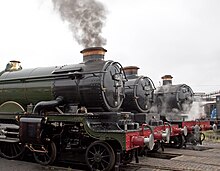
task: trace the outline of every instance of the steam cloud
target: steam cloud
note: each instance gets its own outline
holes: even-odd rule
[[[71,30],[76,41],[85,48],[95,46],[101,46],[106,45],[106,39],[104,38],[100,35],[106,19],[106,14],[107,12],[104,7],[102,3],[95,1],[97,0],[52,0],[54,7],[59,13],[63,21],[65,21],[69,23],[69,27]]]

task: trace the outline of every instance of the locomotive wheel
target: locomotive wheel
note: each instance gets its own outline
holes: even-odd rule
[[[41,150],[41,151],[44,150],[47,152],[36,152],[32,153],[34,154],[35,161],[40,164],[45,165],[51,164],[55,161],[56,157],[56,153],[57,151],[55,143],[52,141],[45,143],[44,146],[39,146],[34,148]]]
[[[18,142],[0,142],[0,156],[1,156],[8,159],[16,159],[22,156],[22,155],[25,150],[25,149],[24,145]]]
[[[108,171],[112,169],[115,163],[115,154],[111,146],[109,146],[106,142],[100,141],[95,141],[88,147],[86,151],[85,158],[87,164],[90,168],[92,170]]]
[[[179,148],[178,149],[182,148],[185,142],[185,139],[183,135],[177,135],[179,136],[172,137],[171,140],[171,146],[175,148]]]

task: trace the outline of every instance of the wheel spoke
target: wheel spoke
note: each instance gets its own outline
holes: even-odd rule
[[[96,163],[94,160],[91,165],[97,164]]]
[[[102,158],[107,158],[108,157],[109,159],[110,155],[104,155],[106,156],[102,156]]]
[[[48,153],[46,153],[45,155],[45,159],[47,157],[49,161],[50,157]]]
[[[104,163],[101,163],[102,170],[106,167],[102,164]]]
[[[105,148],[100,154],[102,155],[106,150]]]
[[[98,153],[102,152],[101,151],[101,146],[98,146]]]
[[[8,147],[9,149],[9,153],[8,153],[11,157],[13,152],[12,151],[13,149],[13,145],[9,145]]]
[[[94,156],[96,154],[91,151],[88,152],[90,153]]]
[[[11,153],[16,155],[17,153],[16,145],[14,144],[15,145],[11,145],[13,146],[13,151],[12,149],[13,152]]]
[[[94,160],[94,157],[88,157],[89,160]]]
[[[95,153],[97,153],[96,147],[94,146],[93,148]]]
[[[109,164],[109,162],[103,159],[102,160],[102,161],[108,164]]]

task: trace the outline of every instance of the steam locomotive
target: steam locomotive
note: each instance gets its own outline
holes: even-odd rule
[[[100,47],[86,48],[80,52],[83,54],[83,62],[78,64],[55,67],[50,67],[27,69],[22,69],[19,61],[11,61],[7,66],[5,70],[1,72],[0,81],[0,155],[7,158],[12,159],[20,157],[24,152],[26,148],[33,153],[35,160],[39,163],[44,165],[53,163],[55,159],[68,158],[67,160],[76,160],[85,161],[89,168],[93,170],[110,170],[114,167],[116,171],[122,163],[129,163],[134,157],[138,163],[138,148],[144,148],[153,149],[154,145],[153,129],[148,124],[140,124],[132,120],[132,113],[127,111],[119,111],[125,96],[124,86],[126,79],[122,66],[117,62],[104,60],[105,49]]]
[[[0,155],[6,158],[13,159],[20,157],[27,148],[32,152],[35,160],[42,165],[51,164],[57,159],[85,161],[85,162],[91,170],[101,170],[105,171],[113,169],[118,170],[120,165],[130,163],[134,157],[137,163],[140,150],[153,150],[157,144],[170,143],[170,137],[186,136],[186,129],[195,132],[200,130],[201,124],[193,122],[172,122],[169,120],[161,120],[162,110],[158,112],[151,112],[151,108],[156,105],[161,109],[160,106],[164,106],[165,99],[167,94],[160,90],[155,93],[155,87],[152,81],[149,77],[139,76],[137,74],[138,67],[131,67],[123,68],[120,63],[112,61],[105,61],[104,57],[106,50],[101,47],[95,47],[82,50],[83,58],[83,62],[78,64],[50,67],[23,69],[18,61],[11,61],[0,74]],[[178,103],[175,107],[181,107],[192,102],[192,91],[186,86],[177,87],[169,89],[169,104]],[[208,122],[202,128],[209,127]],[[174,95],[173,90],[177,93]]]
[[[208,120],[200,120],[199,118],[192,120],[188,120],[188,118],[191,114],[190,115],[190,110],[193,104],[193,98],[194,94],[192,90],[189,86],[185,84],[181,84],[173,85],[172,82],[172,75],[166,75],[162,77],[163,82],[162,86],[158,87],[155,93],[155,104],[157,111],[160,115],[160,117],[163,121],[168,122],[172,125],[172,131],[169,145],[177,148],[181,148],[187,144],[191,144],[195,145],[198,144],[202,144],[202,142],[205,138],[205,134],[201,132],[208,130],[213,129],[213,127]],[[183,134],[180,134],[180,131],[177,131],[176,128],[181,128]],[[214,125],[214,129],[216,129],[216,125]]]
[[[151,150],[147,149],[147,151],[157,151],[161,146],[163,149],[163,144],[164,142],[169,143],[171,131],[171,125],[167,122],[163,122],[160,118],[158,113],[151,113],[150,111],[154,103],[154,96],[155,86],[153,82],[150,78],[146,76],[142,76],[138,75],[138,69],[140,69],[136,66],[128,66],[123,68],[126,76],[128,80],[125,84],[125,98],[122,104],[122,109],[134,113],[133,118],[134,121],[139,123],[140,124],[148,124],[153,129],[155,144],[153,149]],[[141,152],[142,154],[146,152],[142,148]]]
[[[191,88],[188,85],[184,84],[173,85],[172,82],[172,78],[174,78],[170,75],[166,75],[162,77],[163,81],[163,85],[159,87],[155,93],[155,103],[157,106],[158,112],[160,113],[164,113],[179,112],[186,113],[190,110],[193,100],[193,92]]]
[[[178,148],[182,147],[188,143],[196,145],[204,140],[204,135],[201,131],[212,129],[209,121],[185,121],[185,117],[190,115],[189,111],[191,108],[193,101],[193,91],[187,84],[172,85],[172,75],[166,75],[162,77],[163,81],[163,85],[156,89],[154,85],[152,80],[148,77],[144,76],[138,76],[138,66],[130,66],[128,67],[123,67],[128,80],[125,84],[125,98],[122,105],[123,109],[134,113],[134,121],[141,124],[146,123],[152,127],[154,131],[154,136],[155,142],[154,151],[157,151],[161,146],[163,149],[163,144]],[[157,135],[158,131],[160,136]]]

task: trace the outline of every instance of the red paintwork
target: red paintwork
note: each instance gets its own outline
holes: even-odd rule
[[[131,141],[133,145],[134,146],[138,146],[143,147],[145,145],[144,142],[144,138],[146,137],[142,136],[137,136],[139,137],[134,136],[134,138],[133,136]]]
[[[153,131],[154,139],[155,141],[163,139],[162,134],[166,129],[167,128],[171,129],[171,136],[177,136],[181,134],[182,134],[182,129],[185,125],[187,127],[188,133],[191,133],[194,129],[194,127],[196,124],[200,126],[202,131],[209,130],[211,129],[211,126],[210,121],[183,121],[181,127],[181,128],[177,125],[179,124],[171,125],[172,126],[166,125],[168,124],[153,127]],[[144,138],[148,138],[150,136],[151,132],[152,131],[148,128],[149,129],[144,129],[147,128],[147,124],[143,124],[141,127],[141,129],[136,131],[126,133],[126,151],[128,151],[132,149],[140,147],[144,147]]]
[[[212,128],[210,121],[200,121],[199,123],[199,127],[200,126],[202,131],[211,130]]]
[[[165,123],[163,124],[165,125],[155,126],[153,131],[154,133],[154,138],[155,142],[158,140],[163,140],[163,136],[162,135],[166,129],[166,128],[170,129],[171,127]]]
[[[182,127],[186,126],[188,131],[190,132],[193,131],[195,125],[199,125],[201,129],[201,131],[211,130],[211,126],[210,121],[183,121],[182,123]]]
[[[132,149],[140,147],[144,147],[145,143],[144,145],[144,138],[148,138],[149,137],[151,133],[150,129],[144,129],[146,125],[147,124],[143,124],[142,127],[142,129],[135,131],[131,132],[127,132],[126,135],[126,151],[128,151]]]
[[[165,125],[161,125],[159,126],[155,126],[154,129],[154,139],[155,141],[160,140],[162,140],[163,139],[162,134],[164,130],[165,132],[166,126]]]
[[[154,139],[155,141],[159,140],[163,140],[162,133],[158,132],[155,132],[154,135]]]
[[[177,125],[172,125],[171,128],[171,136],[177,136],[181,134],[182,134],[182,132],[181,128],[178,128],[180,127],[176,124]]]

